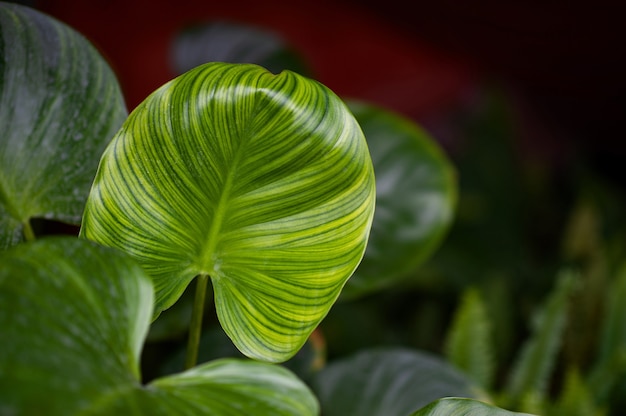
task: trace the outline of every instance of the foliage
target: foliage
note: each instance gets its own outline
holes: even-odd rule
[[[453,120],[466,140],[461,152],[448,154],[416,123],[381,107],[337,96],[312,78],[297,54],[278,38],[248,28],[213,23],[184,32],[175,44],[180,75],[154,92],[128,116],[114,72],[88,41],[63,23],[26,7],[0,2],[0,122],[5,133],[0,139],[0,332],[0,349],[0,414],[148,414],[229,414],[506,415],[617,414],[626,373],[623,301],[625,288],[623,198],[608,182],[581,168],[568,186],[552,186],[545,170],[531,170],[509,145],[515,131],[506,95],[485,87],[482,101]],[[220,41],[222,58],[201,47]],[[50,220],[68,222],[58,237]],[[571,212],[567,220],[554,213]]]
[[[3,5],[0,17],[0,123],[3,129],[0,153],[0,249],[13,245],[32,235],[30,219],[38,217],[80,224],[86,197],[102,151],[127,114],[122,94],[113,72],[96,50],[86,39],[65,25],[27,8]],[[70,109],[66,108],[68,102],[74,103]]]
[[[23,244],[2,253],[0,275],[2,313],[0,323],[4,339],[12,340],[3,346],[0,367],[3,376],[0,397],[3,414],[148,414],[233,414],[261,412],[267,414],[316,414],[316,399],[305,385],[285,369],[267,364],[231,359],[218,360],[176,375],[158,379],[145,386],[140,384],[139,363],[142,344],[148,328],[154,304],[152,283],[142,268],[124,253],[70,237],[49,237],[33,243]]]

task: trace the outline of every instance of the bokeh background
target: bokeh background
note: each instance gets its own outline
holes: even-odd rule
[[[570,314],[571,321],[557,373],[573,361],[582,368],[592,362],[606,288],[622,265],[626,248],[625,189],[626,142],[622,128],[626,117],[626,27],[617,1],[429,1],[373,0],[261,1],[241,0],[214,2],[175,0],[32,0],[22,2],[60,19],[85,35],[101,50],[119,76],[130,111],[152,91],[177,75],[171,60],[173,38],[189,25],[213,21],[229,21],[251,25],[277,34],[298,52],[314,77],[342,97],[365,100],[396,112],[423,126],[441,146],[457,168],[460,193],[455,222],[438,252],[396,288],[335,306],[323,324],[329,359],[349,354],[365,346],[399,344],[440,353],[450,321],[462,292],[470,286],[480,288],[492,312],[500,375],[504,378],[509,364],[528,333],[530,316],[554,287],[558,270],[574,264],[584,276]]]

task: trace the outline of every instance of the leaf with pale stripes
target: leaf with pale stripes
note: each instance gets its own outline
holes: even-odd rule
[[[374,212],[375,184],[370,155],[360,127],[343,102],[327,88],[317,82],[288,71],[275,75],[258,66],[249,64],[208,63],[187,72],[155,91],[133,112],[105,151],[85,210],[81,236],[124,250],[140,261],[156,283],[156,314],[172,305],[195,276],[202,274],[211,276],[218,316],[224,330],[245,355],[263,360],[283,361],[295,354],[329,310],[363,256]]]
[[[0,249],[15,245],[31,234],[29,221],[35,217],[79,224],[87,196],[102,152],[113,135],[119,129],[127,114],[120,88],[114,74],[102,56],[83,36],[66,25],[44,14],[17,4],[0,3],[0,125],[2,129],[0,136]]]

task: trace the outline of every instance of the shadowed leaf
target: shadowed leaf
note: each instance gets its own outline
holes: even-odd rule
[[[127,114],[120,88],[112,71],[94,47],[81,35],[57,20],[26,7],[14,4],[0,3],[0,124],[2,131],[0,138],[0,249],[9,247],[23,240],[30,232],[30,219],[37,217],[56,220],[78,225],[100,156],[108,142],[121,125]]]

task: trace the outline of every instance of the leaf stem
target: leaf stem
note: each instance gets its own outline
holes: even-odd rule
[[[207,285],[209,276],[205,274],[202,274],[197,276],[196,288],[191,320],[185,363],[185,369],[189,369],[195,366],[197,362],[204,309],[205,298]]]
[[[26,241],[33,241],[36,239],[35,234],[31,225],[29,221],[28,220],[23,223],[23,233]]]

